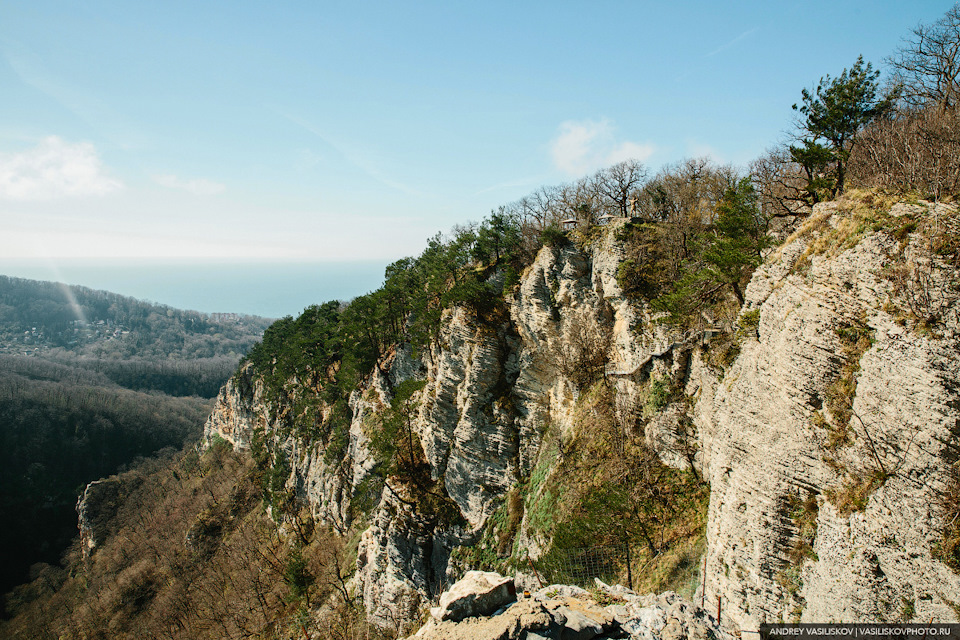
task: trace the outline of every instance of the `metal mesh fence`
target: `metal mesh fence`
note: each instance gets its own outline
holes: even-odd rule
[[[593,586],[595,577],[607,583],[620,583],[631,587],[632,577],[629,569],[630,551],[628,544],[621,545],[559,550],[555,549],[533,563],[544,584],[569,584],[585,587]]]

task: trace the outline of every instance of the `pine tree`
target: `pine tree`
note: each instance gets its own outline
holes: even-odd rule
[[[873,70],[871,63],[865,63],[860,55],[854,65],[849,70],[845,68],[839,77],[833,78],[828,75],[821,78],[815,90],[802,89],[802,105],[793,104],[793,109],[802,114],[804,118],[797,124],[801,131],[800,139],[804,147],[791,147],[791,154],[809,155],[809,151],[818,149],[817,140],[824,140],[831,155],[830,159],[834,164],[834,179],[832,195],[844,192],[846,164],[855,145],[857,133],[871,121],[889,112],[893,107],[899,95],[900,89],[895,87],[878,98],[879,88],[877,81],[880,72]],[[823,159],[821,154],[816,158]]]

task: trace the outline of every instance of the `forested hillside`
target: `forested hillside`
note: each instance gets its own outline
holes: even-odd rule
[[[111,293],[75,286],[0,276],[0,354],[40,357],[71,366],[92,370],[127,388],[160,391],[171,395],[213,397],[235,367],[238,360],[261,336],[270,321],[259,317],[235,314],[207,314],[170,308]]]
[[[40,360],[2,356],[0,360],[0,516],[6,524],[0,531],[0,583],[6,589],[25,579],[27,567],[36,562],[56,563],[76,532],[76,500],[85,483],[110,474],[139,457],[150,456],[165,447],[181,448],[185,442],[195,440],[210,408],[210,401],[196,397],[172,397],[156,393],[145,393],[121,388],[100,374]]]
[[[232,373],[241,355],[260,337],[269,320],[232,314],[208,315],[160,306],[102,291],[0,276],[0,519],[7,524],[0,535],[0,589],[5,590],[26,579],[28,566],[39,561],[56,563],[76,531],[76,500],[86,483],[112,473],[140,457],[152,455],[164,447],[182,448],[186,442],[195,442],[219,388]]]

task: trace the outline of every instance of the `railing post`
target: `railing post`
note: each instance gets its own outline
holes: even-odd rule
[[[704,609],[705,601],[706,576],[707,562],[707,554],[705,550],[704,557],[703,568],[701,578],[701,609]]]
[[[533,563],[528,554],[527,556],[528,562],[539,584],[541,589],[544,587],[539,575]]]

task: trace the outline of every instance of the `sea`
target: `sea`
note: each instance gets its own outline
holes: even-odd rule
[[[204,261],[71,258],[67,259],[0,259],[0,275],[64,283],[102,290],[176,308],[211,313],[238,313],[273,318],[298,315],[308,306],[332,300],[347,301],[381,287],[387,261],[314,262]]]

